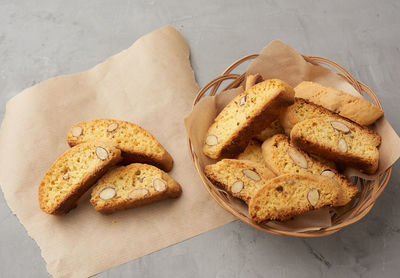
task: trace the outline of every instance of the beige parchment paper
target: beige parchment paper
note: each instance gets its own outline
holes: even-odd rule
[[[272,42],[263,49],[258,57],[252,61],[248,68],[247,73],[252,74],[260,73],[264,79],[278,78],[286,82],[293,87],[304,81],[312,81],[344,91],[361,98],[361,96],[344,78],[327,68],[318,65],[314,65],[305,61],[301,54],[288,45],[278,40]],[[198,158],[200,169],[203,170],[205,166],[216,161],[208,158],[203,154],[202,149],[206,132],[216,116],[234,97],[243,91],[242,87],[228,90],[212,97],[208,95],[199,101],[185,120],[187,132],[193,146],[193,150]],[[382,138],[382,143],[379,149],[380,153],[380,159],[379,168],[377,174],[368,176],[354,169],[346,169],[345,173],[348,177],[357,176],[371,180],[375,179],[398,159],[400,155],[400,139],[387,120],[384,117],[377,121],[372,128],[378,132]],[[317,230],[331,225],[331,218],[328,209],[321,209],[294,218],[293,220],[281,223],[277,222],[268,222],[264,225],[288,231],[294,231],[299,232],[304,231]],[[228,196],[233,207],[244,214],[248,216],[247,208],[242,202],[238,202],[233,198]],[[203,171],[200,175],[204,176]],[[378,96],[380,92],[376,92]]]
[[[8,102],[0,133],[0,184],[8,205],[41,249],[49,273],[56,277],[87,277],[197,235],[234,220],[234,217],[220,208],[203,187],[187,152],[185,131],[182,119],[190,112],[192,102],[198,89],[189,60],[189,48],[181,34],[169,25],[139,39],[129,48],[87,71],[73,75],[56,77],[26,89]],[[183,193],[179,199],[165,201],[139,208],[116,213],[109,216],[100,215],[90,206],[88,193],[82,197],[77,207],[65,216],[59,217],[45,214],[39,209],[37,191],[41,178],[57,157],[67,150],[66,135],[71,125],[79,121],[99,118],[111,118],[130,121],[143,127],[153,134],[174,157],[174,168],[169,174],[182,185]]]

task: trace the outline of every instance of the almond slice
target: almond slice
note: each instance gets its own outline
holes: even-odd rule
[[[340,140],[339,138],[337,145],[338,149],[342,152],[347,152],[348,148],[348,146],[346,142],[342,137]]]
[[[114,122],[110,124],[109,124],[107,128],[108,133],[109,132],[112,132],[116,130],[118,128],[119,124],[115,122]]]
[[[244,106],[246,102],[247,98],[247,95],[244,95],[244,96],[240,98],[239,102],[239,106]]]
[[[338,121],[331,121],[330,123],[332,127],[333,128],[345,134],[349,133],[350,131],[349,127],[343,123]]]
[[[84,129],[80,126],[76,126],[72,128],[71,132],[72,136],[77,137],[78,137],[82,134],[83,130]]]
[[[239,193],[243,190],[244,186],[243,182],[239,180],[235,182],[234,182],[231,187],[231,192],[235,194]]]
[[[320,175],[325,176],[331,178],[333,178],[335,175],[336,174],[332,171],[328,169],[324,170],[320,173]]]
[[[96,147],[95,154],[96,152],[96,155],[99,159],[104,161],[104,160],[108,159],[108,152],[105,148],[101,147]]]
[[[308,169],[308,164],[306,159],[303,154],[302,155],[299,151],[292,147],[289,147],[288,152],[289,157],[293,160],[296,165],[302,168]]]
[[[313,188],[308,192],[307,197],[307,198],[311,206],[315,207],[317,204],[319,200],[320,196],[318,189],[314,188]]]
[[[103,200],[109,200],[113,198],[116,194],[116,192],[114,188],[112,187],[107,187],[105,188],[100,192],[99,197]]]
[[[258,173],[257,173],[254,171],[249,169],[245,169],[241,171],[243,172],[242,173],[249,178],[252,179],[252,180],[257,182],[261,180],[261,178]]]
[[[218,144],[218,140],[217,136],[213,135],[208,135],[206,139],[206,144],[210,146],[213,146]]]
[[[139,188],[132,190],[129,194],[129,198],[136,199],[138,199],[144,197],[149,194],[149,190],[145,188]]]
[[[161,192],[166,190],[166,188],[167,182],[159,178],[157,178],[153,180],[153,186],[156,191]]]

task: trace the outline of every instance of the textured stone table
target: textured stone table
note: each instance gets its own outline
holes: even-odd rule
[[[379,95],[388,119],[396,130],[400,131],[399,111],[400,101],[399,85],[400,61],[400,1],[228,1],[108,1],[104,0],[70,1],[16,1],[0,0],[0,117],[3,117],[6,101],[25,88],[56,75],[73,73],[87,69],[113,54],[128,47],[140,36],[169,23],[182,32],[191,47],[193,67],[200,86],[219,73],[233,61],[247,54],[257,52],[270,41],[278,38],[291,45],[304,54],[327,57],[343,65],[360,80],[366,83]],[[95,277],[318,277],[400,277],[400,192],[400,171],[398,162],[394,167],[390,183],[368,215],[357,223],[329,237],[312,239],[291,238],[264,234],[238,221],[105,272]],[[49,277],[38,247],[6,205],[2,194],[0,194],[0,277]]]

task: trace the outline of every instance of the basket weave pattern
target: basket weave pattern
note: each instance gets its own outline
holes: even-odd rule
[[[224,191],[213,185],[203,174],[197,157],[193,150],[190,140],[188,138],[189,149],[192,159],[205,187],[210,194],[220,206],[246,223],[262,231],[274,234],[303,237],[314,237],[325,236],[337,232],[342,228],[351,224],[359,220],[369,212],[375,201],[382,192],[388,183],[391,173],[391,167],[384,172],[374,181],[369,181],[359,178],[353,181],[359,186],[359,192],[352,202],[341,208],[332,208],[331,216],[332,218],[332,226],[315,231],[294,232],[281,230],[269,226],[256,224],[246,215],[239,211],[232,203],[230,196]],[[258,54],[251,54],[238,60],[231,65],[219,76],[212,80],[199,91],[194,101],[193,105],[194,107],[209,90],[209,95],[212,96],[229,89],[237,88],[245,80],[246,72],[239,75],[231,72],[244,62],[257,58]],[[369,96],[372,102],[379,107],[382,108],[378,98],[373,91],[361,82],[356,80],[350,73],[337,63],[325,58],[314,56],[302,56],[306,61],[315,65],[320,65],[328,67],[342,76],[362,95],[364,93]],[[230,80],[229,84],[225,88],[220,89],[222,82]]]

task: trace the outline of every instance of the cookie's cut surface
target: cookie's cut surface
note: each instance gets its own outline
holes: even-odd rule
[[[262,148],[263,156],[266,164],[276,175],[291,174],[312,174],[325,176],[330,178],[336,183],[339,190],[339,194],[334,206],[342,206],[348,203],[354,197],[358,190],[357,186],[350,181],[344,176],[339,173],[336,169],[322,163],[311,157],[305,152],[290,143],[288,137],[284,135],[275,135],[263,143]]]
[[[82,143],[95,140],[108,141],[117,145],[117,147],[121,149],[125,165],[134,162],[151,164],[166,171],[171,171],[173,164],[173,160],[171,156],[157,140],[156,138],[147,131],[139,126],[129,122],[109,119],[97,119],[99,120],[84,121],[73,125],[69,131],[67,137],[68,145],[73,146]]]
[[[327,117],[313,118],[300,122],[293,127],[290,136],[293,143],[306,151],[337,162],[347,166],[352,167],[368,174],[374,174],[378,168],[379,156],[378,146],[380,145],[381,137],[374,131],[368,128],[361,126],[343,118],[331,117]]]
[[[205,174],[213,184],[223,188],[233,196],[238,198],[248,203],[252,197],[264,184],[267,180],[276,176],[268,168],[264,167],[257,163],[245,160],[228,159],[224,159],[215,164],[207,165],[205,168]]]
[[[255,136],[256,139],[262,142],[271,137],[274,135],[284,133],[284,130],[278,118],[277,120],[273,121],[269,126],[263,129],[260,133]]]
[[[280,122],[286,134],[289,135],[291,130],[295,124],[306,119],[324,116],[331,116],[335,114],[329,110],[323,107],[309,102],[303,99],[296,97],[294,104],[284,109],[280,115]]]
[[[242,160],[249,160],[260,164],[264,166],[266,166],[262,153],[261,145],[258,141],[254,140],[251,140],[245,149],[237,158],[237,159]]]
[[[96,210],[105,214],[110,214],[118,210],[123,210],[141,206],[170,198],[176,198],[180,196],[182,192],[180,185],[166,173],[159,169],[151,165],[138,163],[134,163],[127,166],[123,166],[113,169],[104,175],[97,183],[92,192],[90,201]]]
[[[289,219],[294,216],[316,209],[335,204],[338,193],[338,189],[331,179],[319,175],[287,174],[269,180],[254,196],[249,203],[249,214],[252,220],[259,223],[269,220],[275,220],[284,221]]]
[[[250,140],[278,117],[279,112],[285,107],[293,103],[294,99],[294,92],[292,88],[281,80],[275,79],[271,79],[259,83],[235,97],[221,112],[216,118],[210,127],[204,139],[204,145],[203,150],[204,154],[211,158],[216,159],[224,157],[229,158],[235,157],[244,150]]]
[[[384,115],[384,111],[367,100],[353,96],[349,94],[333,88],[327,87],[317,83],[305,81],[295,87],[296,96],[307,100],[318,105],[320,105],[361,125],[370,125]]]
[[[45,212],[51,214],[64,214],[76,206],[77,200],[111,167],[121,161],[121,151],[112,144],[101,142],[90,142],[78,145],[68,150],[57,159],[44,176],[39,187],[39,200],[40,208]]]

